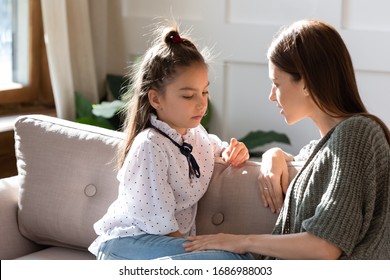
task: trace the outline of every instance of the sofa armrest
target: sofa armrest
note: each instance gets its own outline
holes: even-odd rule
[[[42,248],[38,245],[22,236],[19,231],[18,224],[18,203],[19,181],[17,176],[6,178],[0,180],[0,237],[0,259],[13,259],[36,251]]]

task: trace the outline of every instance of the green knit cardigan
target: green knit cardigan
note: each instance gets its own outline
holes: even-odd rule
[[[355,116],[342,121],[325,136],[315,144],[311,143],[302,150],[308,155],[305,165],[290,184],[282,211],[279,216],[273,234],[279,234],[307,232],[333,243],[343,251],[340,259],[390,259],[390,149],[383,130],[378,123],[367,117],[361,116]]]

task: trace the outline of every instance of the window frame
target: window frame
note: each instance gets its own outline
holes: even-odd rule
[[[43,24],[42,19],[41,5],[40,0],[29,0],[29,72],[29,84],[19,88],[15,88],[0,90],[0,115],[4,115],[7,110],[7,107],[23,104],[23,107],[47,106],[54,107],[54,100],[51,85],[45,45],[44,40]]]

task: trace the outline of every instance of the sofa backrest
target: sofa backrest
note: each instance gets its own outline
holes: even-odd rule
[[[96,237],[92,226],[105,212],[110,203],[116,198],[118,185],[115,172],[116,166],[115,156],[116,150],[122,139],[122,133],[96,127],[63,120],[52,117],[38,115],[22,116],[15,122],[15,143],[18,173],[21,181],[18,216],[19,222],[19,229],[24,236],[40,244],[80,248],[87,248]]]
[[[278,215],[271,212],[270,208],[264,207],[259,188],[258,179],[261,172],[261,162],[248,161],[238,167],[234,167],[226,163],[220,158],[216,160],[213,174],[210,185],[206,193],[200,201],[197,216],[197,234],[217,233],[221,232],[239,234],[252,234],[271,233],[276,221]],[[302,162],[295,162],[288,165],[290,182],[301,166]]]
[[[92,225],[104,215],[109,205],[116,199],[118,191],[118,182],[116,178],[116,151],[123,139],[123,133],[110,130],[63,120],[57,118],[39,115],[31,115],[18,118],[15,125],[15,146],[20,184],[18,216],[20,232],[27,238],[39,244],[85,249],[97,238]],[[198,234],[223,232],[234,233],[270,233],[278,216],[262,205],[257,180],[260,173],[260,163],[248,162],[238,167],[232,167],[217,158],[209,189],[199,203],[197,219]],[[296,167],[290,166],[290,176],[296,175]]]

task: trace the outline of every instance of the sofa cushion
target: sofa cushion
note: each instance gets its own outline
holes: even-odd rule
[[[18,170],[21,186],[18,211],[20,232],[29,239],[41,244],[80,248],[87,248],[96,237],[92,224],[103,215],[110,204],[117,196],[116,164],[115,157],[117,146],[122,140],[122,133],[96,127],[80,124],[51,117],[38,115],[22,116],[15,122],[15,144]]]
[[[272,213],[269,208],[264,207],[262,201],[258,183],[258,178],[260,174],[261,164],[260,162],[249,161],[237,167],[234,167],[226,163],[220,158],[216,160],[211,185],[206,193],[199,203],[197,218],[197,234],[225,232],[223,233],[246,234],[250,234],[271,233],[277,218],[277,214]],[[288,164],[290,181],[295,175],[302,164],[301,162]]]
[[[53,246],[54,247],[49,247],[45,249],[17,258],[17,260],[96,260],[96,258],[93,254],[89,252],[84,250],[80,250]]]
[[[0,179],[0,204],[1,208],[0,213],[0,225],[1,223],[0,232],[0,260],[10,259],[41,249],[38,245],[25,238],[19,233],[17,217],[17,205],[19,189],[19,181],[17,176],[13,177],[5,178]]]

